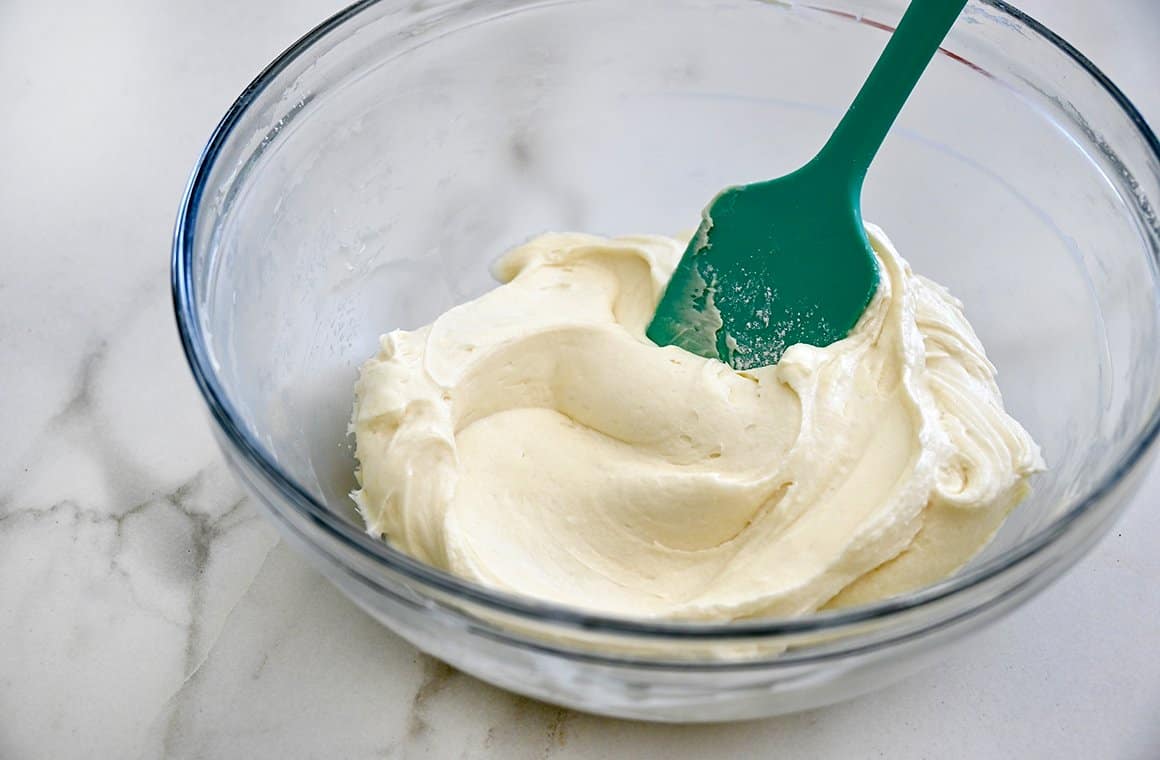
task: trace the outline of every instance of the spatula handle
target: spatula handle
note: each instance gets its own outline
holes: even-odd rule
[[[850,181],[850,189],[857,200],[866,171],[911,92],[968,0],[912,0],[897,28],[855,99],[818,156],[818,160],[829,164],[832,170],[844,172]]]

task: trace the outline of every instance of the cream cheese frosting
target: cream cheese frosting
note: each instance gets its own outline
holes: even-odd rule
[[[606,238],[580,234],[546,234],[504,255],[494,269],[502,285],[418,330],[386,334],[358,378],[353,422],[361,488],[353,494],[369,531],[419,559],[485,586],[618,616],[706,620],[796,615],[893,596],[947,577],[982,549],[1027,490],[1028,477],[1045,466],[1034,440],[1005,412],[993,368],[957,300],[939,285],[913,273],[879,228],[867,225],[882,274],[879,290],[850,336],[825,348],[795,344],[776,365],[741,372],[675,347],[657,347],[644,332],[685,243],[662,235]]]

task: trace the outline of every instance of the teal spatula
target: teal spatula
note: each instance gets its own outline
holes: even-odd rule
[[[822,347],[848,336],[878,288],[878,269],[861,219],[860,196],[865,173],[901,108],[967,0],[913,0],[855,100],[821,151],[807,165],[780,179],[726,189],[713,200],[664,293],[646,335],[659,345],[676,345],[701,356],[720,359],[738,370],[775,364],[788,347],[800,342]]]

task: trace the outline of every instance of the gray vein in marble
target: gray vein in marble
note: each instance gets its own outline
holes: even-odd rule
[[[513,703],[518,721],[522,722],[526,718],[542,727],[542,745],[539,749],[538,756],[539,760],[546,760],[567,744],[567,731],[570,724],[582,716],[577,712],[539,702],[526,697],[509,695]],[[496,727],[492,725],[485,734],[484,748],[490,748],[489,739],[494,742]]]
[[[81,331],[94,330],[81,344],[78,360],[70,365],[72,374],[71,391],[56,410],[45,416],[36,433],[28,437],[29,444],[19,453],[0,461],[0,510],[5,510],[16,500],[15,491],[41,458],[38,454],[59,435],[76,435],[85,439],[90,451],[101,454],[106,466],[107,477],[116,477],[115,492],[120,496],[135,495],[122,501],[137,503],[148,493],[163,490],[166,484],[158,484],[148,468],[139,466],[130,452],[109,438],[106,428],[111,423],[98,402],[98,390],[110,364],[110,357],[114,349],[123,345],[132,326],[145,318],[152,317],[151,310],[159,307],[166,322],[170,319],[171,309],[168,293],[157,285],[166,281],[166,267],[138,273],[119,301],[120,306],[107,321],[94,317]],[[44,367],[31,367],[30,371],[44,371]],[[167,357],[171,352],[167,350],[157,352]],[[11,470],[4,470],[7,464],[12,464]],[[135,483],[145,487],[132,488]]]
[[[175,619],[142,597],[130,573],[120,564],[119,559],[124,543],[124,526],[126,519],[136,515],[153,505],[153,502],[144,502],[117,514],[108,514],[85,508],[70,500],[63,500],[43,509],[26,509],[0,514],[0,531],[10,530],[22,520],[33,521],[52,519],[59,525],[61,516],[67,517],[75,534],[82,522],[91,525],[113,524],[114,528],[114,544],[110,554],[109,573],[118,577],[123,581],[131,596],[139,608],[152,614],[179,629],[185,629],[185,624]]]
[[[231,479],[222,494],[216,485],[213,493],[202,493],[211,459],[191,471],[171,467],[167,476],[153,470],[133,447],[136,427],[143,420],[154,426],[154,436],[174,427],[168,416],[140,417],[141,410],[125,406],[138,401],[118,385],[130,381],[143,346],[152,344],[167,327],[168,299],[156,287],[160,278],[151,275],[137,283],[110,325],[90,341],[74,367],[71,389],[57,409],[47,414],[0,488],[0,529],[7,532],[49,518],[72,532],[73,542],[89,544],[94,529],[108,528],[112,534],[102,552],[108,551],[107,577],[121,584],[135,607],[173,627],[183,638],[182,672],[188,674],[208,650],[205,627],[206,591],[204,579],[214,543],[256,516],[238,519],[246,502]],[[212,457],[208,436],[200,432],[195,445],[176,451]],[[183,368],[179,355],[157,354],[161,366],[180,372]],[[128,524],[134,526],[134,567],[125,563]],[[173,533],[158,547],[148,532],[159,528]],[[186,600],[186,609],[179,613],[172,601]],[[188,438],[192,432],[178,429],[169,433]]]
[[[139,505],[150,496],[163,488],[148,471],[138,465],[130,454],[103,435],[103,421],[95,401],[95,389],[107,361],[110,345],[107,339],[100,339],[82,356],[73,384],[74,389],[62,407],[50,416],[19,461],[17,472],[0,494],[0,513],[10,513],[23,480],[29,475],[35,463],[43,463],[42,450],[60,436],[74,436],[82,440],[90,454],[98,458],[102,465],[102,472],[112,491],[110,503]]]
[[[74,391],[63,407],[49,419],[47,428],[52,429],[65,422],[75,415],[88,414],[93,408],[93,387],[98,373],[107,356],[108,342],[102,339],[97,341],[96,346],[90,350],[82,357],[74,385]]]
[[[23,456],[18,457],[17,475],[12,479],[18,482],[21,475],[26,475],[29,471],[31,461],[35,460],[34,452],[43,444],[46,437],[73,422],[78,418],[89,415],[92,409],[94,380],[101,364],[107,354],[107,341],[99,340],[94,348],[87,351],[82,358],[73,385],[73,390],[62,407],[50,416]],[[0,492],[0,510],[6,510],[15,499],[12,494],[13,483],[6,492]]]
[[[486,700],[503,707],[503,714],[499,719],[488,722],[479,745],[487,755],[503,757],[512,750],[513,736],[519,736],[519,749],[530,751],[519,755],[546,760],[566,746],[568,739],[568,727],[581,715],[573,711],[502,691],[477,680],[430,656],[419,653],[421,680],[411,699],[404,734],[381,750],[381,757],[422,757],[431,755],[430,741],[442,733],[461,728],[458,710],[468,700]],[[474,754],[466,751],[464,757]]]
[[[195,638],[191,635],[187,640],[186,653],[186,675],[182,682],[160,706],[147,725],[155,725],[165,715],[165,726],[161,741],[162,757],[170,757],[173,753],[174,742],[181,725],[183,702],[188,690],[198,676],[201,668],[213,654],[217,641],[212,642],[197,662],[192,661],[195,650],[193,644]],[[227,621],[232,618],[237,607],[245,598],[265,567],[273,550],[279,546],[279,542],[274,542],[267,549],[255,573],[231,606],[226,616]],[[260,663],[250,677],[257,681],[269,658],[268,652],[262,655]],[[221,517],[221,521],[225,521],[247,502],[244,497]],[[143,747],[141,758],[145,757],[148,749]],[[200,606],[201,594],[197,594]]]
[[[428,708],[428,702],[447,688],[449,681],[459,675],[459,671],[441,661],[426,655],[420,655],[422,666],[422,679],[412,698],[407,723],[407,739],[413,740],[430,730],[430,725],[425,714]]]
[[[190,607],[189,615],[190,621],[185,646],[183,670],[188,674],[196,665],[197,652],[204,634],[201,623],[205,605],[204,577],[213,542],[237,525],[222,527],[224,523],[234,516],[247,502],[246,496],[237,500],[218,517],[211,519],[203,514],[190,510],[184,502],[194,481],[189,481],[167,496],[165,500],[192,522],[193,528],[188,569],[191,580]],[[201,472],[194,479],[200,480]]]
[[[29,507],[0,513],[0,531],[7,531],[23,520],[32,521],[67,518],[74,532],[83,523],[91,525],[112,524],[114,539],[109,558],[109,574],[119,576],[139,608],[155,615],[186,633],[184,668],[187,673],[196,665],[196,653],[202,643],[201,616],[204,605],[203,577],[213,542],[249,520],[258,518],[254,514],[246,520],[228,524],[248,502],[246,497],[238,498],[219,515],[211,516],[189,507],[188,500],[198,489],[204,477],[204,471],[199,471],[194,476],[160,498],[143,501],[121,511],[107,513],[87,508],[71,500],[57,502],[45,508]],[[125,546],[125,526],[128,521],[150,509],[159,507],[174,510],[188,520],[191,526],[191,537],[187,560],[171,565],[180,571],[175,581],[179,584],[189,583],[190,591],[189,622],[177,620],[148,602],[141,594],[131,572],[123,565],[122,556]]]

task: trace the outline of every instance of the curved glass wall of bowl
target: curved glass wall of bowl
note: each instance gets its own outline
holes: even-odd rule
[[[353,599],[424,649],[509,688],[598,711],[675,719],[750,716],[818,704],[904,672],[901,664],[1005,610],[1062,571],[1103,531],[1128,495],[1156,426],[1160,358],[1157,354],[1160,148],[1116,91],[1063,44],[1000,2],[972,2],[912,97],[867,178],[864,216],[884,227],[916,269],[953,289],[995,362],[1008,407],[1042,445],[1050,467],[983,556],[947,583],[877,607],[790,623],[757,621],[728,629],[619,623],[497,596],[433,572],[366,536],[348,498],[354,464],[346,429],[357,368],[387,329],[416,327],[494,285],[487,269],[498,253],[542,230],[678,233],[695,225],[705,199],[723,186],[783,174],[816,151],[876,57],[906,3],[885,1],[800,3],[582,0],[551,2],[509,1],[357,5],[307,38],[261,77],[227,116],[197,175],[178,232],[175,279],[179,315],[191,359],[220,427],[223,448],[284,529]],[[649,672],[647,699],[630,691]],[[737,699],[720,697],[724,672]]]

